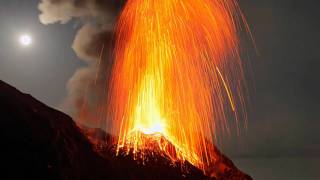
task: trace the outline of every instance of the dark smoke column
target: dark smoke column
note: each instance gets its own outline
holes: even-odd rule
[[[77,69],[73,76],[70,79],[67,84],[68,95],[59,108],[70,115],[79,122],[92,126],[101,126],[100,119],[106,117],[104,116],[105,102],[100,102],[105,99],[110,69],[112,65],[112,60],[110,51],[112,44],[113,25],[116,17],[123,4],[121,0],[42,0],[38,7],[41,12],[39,16],[40,22],[46,25],[57,23],[65,24],[69,22],[73,19],[79,22],[81,25],[75,37],[72,47],[79,58],[85,62],[88,66]]]

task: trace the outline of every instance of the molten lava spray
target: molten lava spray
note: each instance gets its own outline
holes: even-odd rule
[[[208,140],[213,141],[217,138],[219,130],[228,131],[228,119],[231,111],[237,122],[243,102],[242,87],[243,74],[239,53],[238,26],[244,22],[237,4],[234,0],[128,0],[119,17],[116,28],[114,57],[115,61],[111,83],[110,112],[113,119],[112,130],[119,135],[118,150],[122,148],[133,149],[133,152],[142,156],[147,149],[148,143],[145,135],[149,135],[159,140],[159,148],[169,155],[176,154],[171,160],[187,161],[204,171],[216,158],[214,153],[208,150]],[[166,144],[161,143],[159,136],[164,137],[176,148],[166,148]]]

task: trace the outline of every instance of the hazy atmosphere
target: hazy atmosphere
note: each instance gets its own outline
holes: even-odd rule
[[[255,179],[261,180],[278,179],[296,179],[313,180],[320,179],[318,171],[320,159],[320,110],[320,88],[318,67],[320,66],[320,20],[320,2],[313,0],[300,1],[296,0],[239,0],[240,6],[249,24],[256,47],[244,45],[245,55],[242,60],[250,64],[247,82],[250,96],[248,104],[248,129],[242,131],[238,137],[232,136],[224,138],[221,146],[223,152],[230,156],[239,168],[251,175]],[[10,84],[23,92],[28,93],[39,100],[50,106],[63,111],[73,116],[81,98],[89,81],[96,76],[95,65],[100,56],[101,47],[109,48],[111,42],[112,24],[123,3],[113,0],[92,2],[92,6],[81,6],[81,1],[75,8],[62,4],[55,5],[45,2],[56,2],[52,0],[42,0],[43,4],[38,0],[0,0],[0,79]],[[108,60],[110,51],[106,51],[102,56]],[[109,68],[111,61],[105,61],[104,66]],[[95,93],[94,89],[88,89],[89,93]],[[105,78],[98,81],[105,82]]]

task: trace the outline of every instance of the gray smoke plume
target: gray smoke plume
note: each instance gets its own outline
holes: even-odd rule
[[[46,25],[56,23],[66,24],[73,19],[80,20],[82,24],[75,37],[72,47],[78,57],[84,61],[87,65],[86,67],[78,69],[67,83],[68,95],[61,106],[60,109],[72,116],[75,119],[87,125],[94,126],[98,126],[99,120],[103,115],[106,104],[102,101],[106,99],[106,92],[110,69],[112,62],[111,54],[113,27],[116,18],[124,2],[123,0],[41,0],[38,7],[41,13],[39,16],[40,22]],[[100,111],[100,115],[96,113]]]

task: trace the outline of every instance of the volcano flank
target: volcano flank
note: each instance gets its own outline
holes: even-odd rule
[[[27,94],[22,93],[4,82],[0,81],[0,112],[1,116],[0,133],[2,141],[2,151],[1,156],[2,162],[5,166],[2,170],[3,177],[8,177],[8,179],[41,179],[58,180],[75,179],[80,180],[125,179],[129,180],[138,179],[199,179],[244,180],[251,179],[249,176],[237,169],[234,164],[213,145],[208,150],[212,151],[216,156],[215,163],[211,164],[210,171],[204,173],[200,170],[186,161],[182,162],[178,160],[174,161],[176,154],[173,150],[171,154],[163,153],[160,148],[175,149],[173,144],[160,134],[140,134],[148,143],[147,150],[139,152],[132,148],[122,148],[118,151],[115,143],[118,139],[100,129],[89,128],[82,125],[78,125],[68,116],[43,104]],[[145,153],[142,157],[139,153]],[[140,156],[145,159],[139,160]]]

